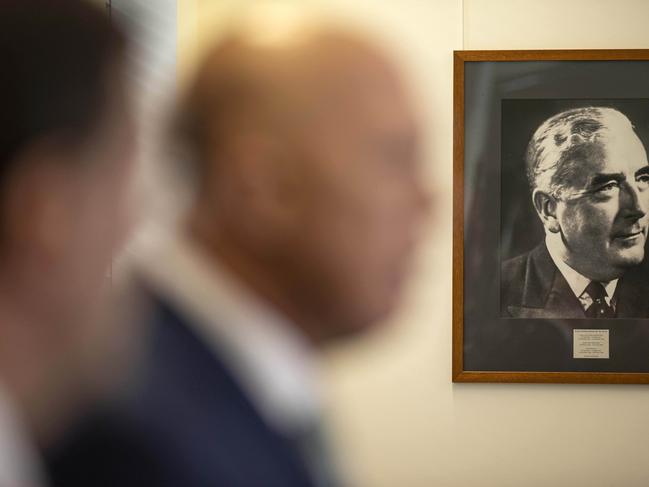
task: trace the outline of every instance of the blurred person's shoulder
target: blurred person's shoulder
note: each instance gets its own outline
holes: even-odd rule
[[[0,382],[0,485],[44,485],[41,461],[29,438],[27,428],[22,420],[20,412]]]
[[[173,477],[171,463],[164,459],[172,460],[164,451],[164,443],[155,440],[155,432],[143,430],[143,425],[133,420],[123,411],[106,408],[87,417],[68,432],[65,439],[45,453],[47,472],[54,487],[71,487],[89,485],[96,487],[132,487],[144,485],[173,485],[167,484]]]
[[[175,242],[171,240],[160,246],[138,255],[119,280],[130,298],[138,303],[137,312],[131,312],[131,320],[144,331],[138,356],[128,375],[99,408],[89,415],[58,449],[49,456],[49,468],[56,486],[109,486],[263,485],[309,485],[300,481],[307,476],[285,439],[266,422],[233,373],[231,360],[226,364],[222,359],[223,351],[212,346],[193,321],[200,317],[191,314],[190,303],[178,300],[170,286],[175,289],[174,279],[179,285],[192,278],[175,259],[191,258],[174,251]],[[249,470],[250,461],[255,463],[257,469]],[[93,482],[100,476],[101,482]]]

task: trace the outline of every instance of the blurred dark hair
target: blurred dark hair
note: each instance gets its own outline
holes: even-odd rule
[[[70,142],[82,140],[90,135],[101,120],[109,101],[109,75],[124,58],[127,39],[110,20],[102,8],[82,0],[0,0],[0,60],[2,72],[0,76],[0,187],[4,184],[6,176],[20,151],[39,138],[51,135],[59,136]]]

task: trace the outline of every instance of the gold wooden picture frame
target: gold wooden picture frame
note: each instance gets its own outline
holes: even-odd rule
[[[649,190],[644,193],[646,152],[649,147],[649,50],[543,50],[535,51],[455,51],[454,57],[453,331],[453,382],[649,383],[649,252],[646,248]],[[591,188],[601,173],[615,173],[615,181],[605,187]],[[628,158],[612,157],[615,142],[624,149],[638,149]],[[589,281],[605,288],[601,297],[578,286]],[[596,307],[605,318],[593,318]],[[569,304],[555,307],[554,298]],[[609,171],[608,160],[619,164]],[[617,125],[627,127],[619,136]],[[605,155],[594,157],[595,148]]]

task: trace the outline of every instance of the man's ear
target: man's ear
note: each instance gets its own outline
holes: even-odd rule
[[[553,196],[539,189],[535,189],[532,195],[533,204],[545,228],[551,232],[556,233],[560,232],[560,225],[557,216],[557,201]]]

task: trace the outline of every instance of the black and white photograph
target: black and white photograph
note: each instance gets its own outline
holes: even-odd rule
[[[649,51],[456,51],[454,173],[456,193],[454,216],[454,381],[462,382],[649,382],[649,156]]]
[[[644,267],[649,211],[649,165],[647,159],[647,131],[649,124],[649,100],[512,100],[502,101],[502,139],[501,316],[516,318],[569,318],[580,319],[649,318],[649,290],[648,275]]]

